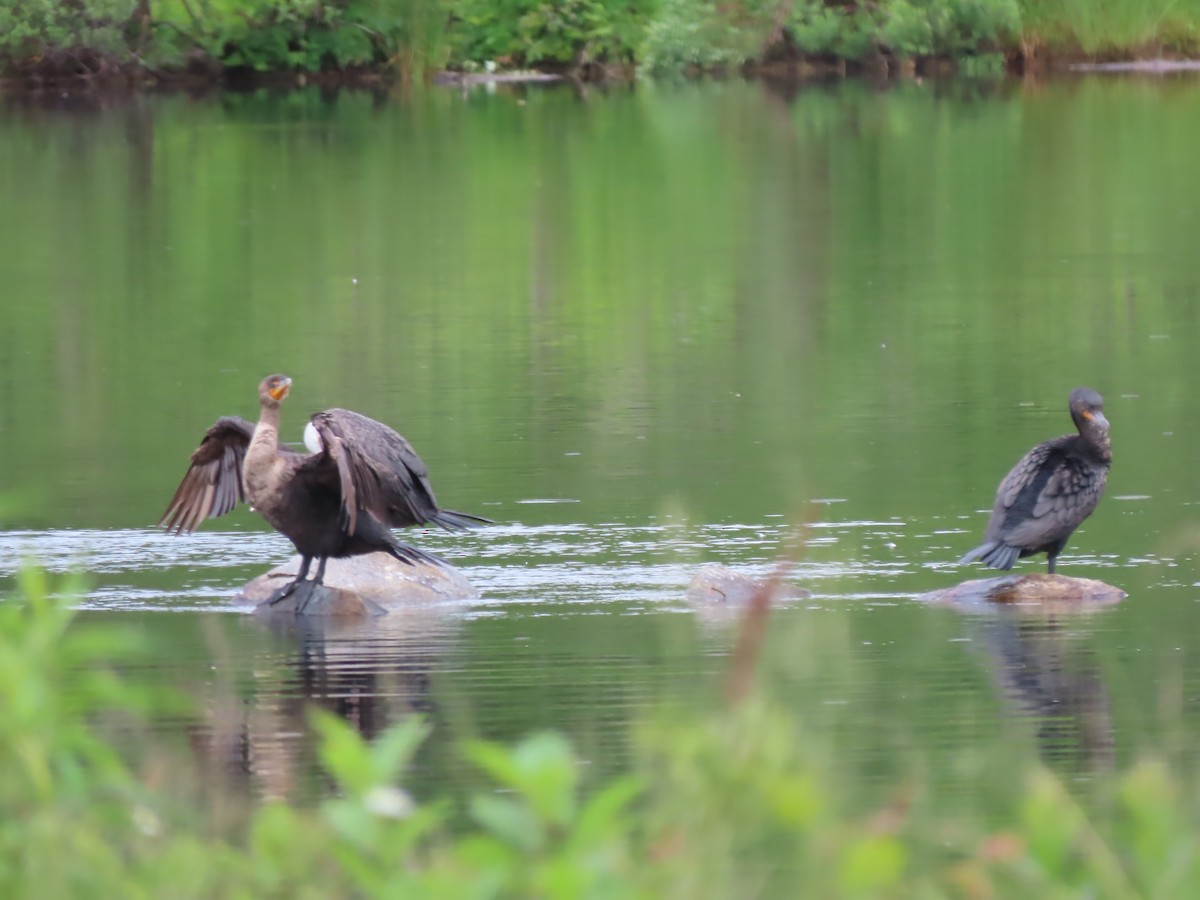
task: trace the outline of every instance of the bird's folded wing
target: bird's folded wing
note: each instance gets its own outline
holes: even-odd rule
[[[1036,518],[1048,515],[1063,516],[1076,511],[1085,505],[1094,502],[1095,492],[1093,488],[1094,476],[1087,468],[1077,464],[1076,460],[1066,459],[1056,468],[1047,481],[1034,506],[1033,514]]]
[[[1034,447],[1016,464],[999,485],[997,492],[997,503],[1007,509],[1014,505],[1022,492],[1033,482],[1042,467],[1055,448],[1053,442],[1048,441]]]
[[[335,416],[327,411],[313,416],[311,422],[320,437],[322,452],[311,457],[304,467],[313,470],[330,465],[335,466],[342,504],[342,523],[348,534],[355,534],[359,512],[364,510],[374,516],[381,523],[388,523],[387,505],[379,481],[370,461],[356,441],[359,436],[339,427]]]
[[[436,508],[425,465],[407,441],[391,428],[363,415],[342,409],[331,409],[312,416],[312,423],[326,448],[337,438],[341,441],[341,465],[348,469],[354,486],[358,507],[369,511],[383,524],[425,523]]]

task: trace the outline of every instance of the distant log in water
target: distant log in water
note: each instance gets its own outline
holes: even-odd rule
[[[710,564],[701,567],[692,578],[687,589],[687,598],[690,602],[700,604],[721,604],[744,605],[759,591],[767,587],[767,582],[736,571],[720,564]],[[775,582],[772,599],[799,599],[811,596],[811,591],[785,582]]]

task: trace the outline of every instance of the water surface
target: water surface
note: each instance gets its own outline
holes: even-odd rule
[[[800,522],[812,521],[792,576],[815,595],[778,611],[764,674],[866,780],[884,783],[916,758],[950,794],[984,791],[995,759],[1041,758],[1082,779],[1151,752],[1184,771],[1195,762],[1198,608],[1196,483],[1200,187],[1200,91],[1195,80],[1093,79],[996,87],[956,83],[815,87],[785,94],[742,82],[593,92],[512,89],[386,97],[311,92],[0,105],[0,254],[6,327],[0,330],[0,574],[7,589],[22,559],[88,576],[80,628],[101,621],[144,633],[154,660],[132,674],[182,686],[207,711],[203,722],[175,723],[262,795],[319,793],[303,711],[315,699],[371,734],[415,710],[431,716],[436,731],[420,762],[424,792],[471,781],[449,743],[468,735],[510,740],[539,727],[565,727],[599,771],[618,769],[628,754],[628,726],[654,708],[701,702],[717,693],[731,642],[731,615],[686,602],[687,579],[705,561],[767,575]],[[394,425],[418,447],[444,505],[492,517],[498,524],[462,537],[414,530],[407,538],[454,561],[480,590],[480,598],[390,617],[377,632],[344,625],[270,628],[230,601],[239,585],[289,554],[289,545],[244,508],[183,539],[152,530],[204,430],[219,414],[253,415],[257,380],[275,370],[296,379],[283,427],[297,441],[308,412],[346,405]],[[1115,436],[1109,496],[1067,547],[1061,570],[1117,583],[1131,595],[1119,608],[1077,618],[965,617],[912,599],[969,575],[953,562],[979,540],[997,480],[1030,444],[1070,429],[1065,397],[1079,383],[1102,391]]]

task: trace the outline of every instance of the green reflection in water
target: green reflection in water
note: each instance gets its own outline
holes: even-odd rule
[[[993,483],[1031,441],[1069,429],[1064,396],[1075,383],[1090,383],[1108,396],[1116,444],[1113,493],[1153,493],[1190,472],[1195,356],[1189,349],[1200,263],[1193,250],[1200,96],[1190,83],[1078,81],[977,96],[962,88],[907,84],[879,94],[859,85],[803,91],[789,101],[747,83],[644,90],[581,99],[564,90],[489,96],[434,92],[403,103],[354,94],[141,99],[95,114],[8,108],[0,121],[0,265],[7,283],[0,363],[6,422],[0,441],[10,483],[38,501],[19,520],[33,525],[137,525],[155,520],[202,428],[222,412],[252,413],[256,380],[277,369],[297,378],[287,419],[297,436],[306,412],[328,405],[348,405],[393,422],[423,453],[448,504],[468,508],[531,497],[580,498],[583,521],[648,514],[678,500],[705,521],[754,519],[817,496],[846,498],[848,517],[958,515],[988,505]]]
[[[758,522],[771,513],[794,517],[811,498],[843,498],[823,515],[834,520],[903,520],[900,559],[951,561],[976,542],[997,480],[1031,443],[1067,431],[1066,393],[1084,383],[1106,394],[1116,456],[1107,499],[1066,550],[1125,562],[1194,548],[1197,352],[1200,94],[1194,81],[1087,80],[980,91],[963,85],[901,84],[881,93],[856,83],[783,95],[738,82],[577,95],[566,90],[424,94],[411,99],[322,94],[141,98],[93,112],[0,107],[0,249],[5,327],[0,330],[0,448],[11,527],[147,526],[158,518],[204,428],[220,413],[252,414],[258,378],[282,370],[296,379],[284,424],[298,440],[306,412],[339,404],[391,422],[417,445],[447,506],[528,523],[635,521],[676,510],[699,522]],[[937,729],[992,734],[974,725],[1000,707],[984,667],[958,651],[954,619],[918,608],[808,619],[815,671],[829,671],[830,692],[871,698],[844,717],[845,744],[872,745],[877,771],[889,773],[890,748]],[[1177,575],[1158,567],[1106,569],[1134,595],[1095,637],[1098,666],[1111,677],[1116,735],[1173,733],[1168,689],[1193,682],[1177,658],[1178,634],[1195,633],[1191,566]],[[573,653],[588,649],[594,623],[566,616],[537,622],[503,617],[470,625],[465,658],[482,658],[522,636]],[[556,656],[516,655],[498,664],[526,674],[482,730],[495,737],[543,723]],[[867,552],[853,539],[811,549],[810,560],[834,563]],[[661,677],[627,664],[613,678],[618,692]],[[975,684],[943,717],[937,706],[964,677]],[[955,570],[912,578],[913,591],[943,585]],[[597,729],[614,706],[576,710]],[[561,705],[597,696],[567,682]],[[517,505],[528,498],[573,498],[578,505]],[[703,650],[688,637],[681,653],[701,668]],[[843,592],[889,588],[884,577]],[[245,510],[229,522],[264,527]]]

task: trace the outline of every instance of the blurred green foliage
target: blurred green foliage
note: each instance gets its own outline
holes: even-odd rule
[[[258,71],[314,71],[358,67],[395,68],[402,76],[439,67],[446,61],[445,4],[436,0],[343,0],[331,3],[314,0],[199,0],[161,5],[158,31],[178,54],[197,50],[226,69],[243,67]]]
[[[1114,57],[1175,55],[1194,56],[1200,51],[1200,2],[1196,0],[1113,0],[1103,3],[1081,3],[1074,0],[1018,0],[1023,43],[1029,52],[1052,54],[1056,51],[1075,51],[1089,56]]]
[[[921,803],[920,776],[910,772],[884,804],[864,812],[847,808],[846,773],[832,753],[828,735],[805,731],[791,710],[762,698],[644,726],[631,772],[591,784],[569,742],[554,733],[535,733],[511,746],[476,741],[461,748],[492,784],[469,800],[469,819],[454,825],[450,802],[419,803],[402,787],[405,769],[429,728],[415,715],[368,743],[347,723],[326,711],[312,714],[332,790],[314,809],[272,800],[251,811],[244,825],[220,828],[209,814],[212,786],[184,808],[163,790],[173,751],[146,741],[154,766],[136,767],[112,751],[103,736],[105,720],[119,714],[131,728],[142,718],[175,706],[170,697],[137,692],[115,672],[111,660],[135,658],[138,649],[119,633],[95,628],[75,631],[67,603],[47,598],[49,587],[36,569],[23,572],[19,595],[0,608],[0,796],[7,814],[0,826],[0,893],[7,898],[167,896],[185,884],[190,897],[538,897],[553,898],[807,896],[835,897],[1090,896],[1106,897],[1189,896],[1200,887],[1200,864],[1194,836],[1200,805],[1157,763],[1145,762],[1106,782],[1096,802],[1085,802],[1048,771],[1008,772],[1012,789],[1006,812],[987,821],[977,812],[933,813]],[[91,676],[63,684],[83,666]]]
[[[55,49],[91,48],[98,52],[117,54],[126,49],[125,27],[133,18],[137,4],[136,0],[85,0],[78,4],[63,3],[58,0],[6,0],[0,4],[0,61],[11,61],[43,55]]]
[[[13,68],[45,57],[50,62],[69,63],[90,53],[100,54],[116,65],[148,65],[155,71],[192,66],[217,71],[247,69],[259,72],[310,72],[365,67],[393,71],[402,76],[438,69],[446,63],[448,7],[444,0],[169,0],[152,5],[134,0],[82,0],[75,4],[37,2],[0,4],[0,63]]]
[[[450,5],[455,60],[460,63],[479,64],[490,61],[500,61],[508,65],[603,63],[625,63],[633,61],[634,49],[656,4],[654,0],[531,0],[458,0]]]
[[[754,0],[746,3],[725,5],[698,3],[693,0],[664,0],[657,14],[648,26],[639,49],[639,59],[645,70],[654,73],[677,72],[693,68],[704,69],[739,66],[756,58],[762,50],[771,26],[769,15],[771,3]]]
[[[652,72],[737,65],[771,57],[788,38],[804,56],[857,62],[884,53],[900,58],[933,57],[967,57],[998,47],[1011,45],[1021,26],[1016,0],[891,0],[878,4],[843,5],[815,0],[781,3],[776,0],[749,0],[736,4],[703,4],[688,0],[666,0],[649,26],[640,49],[640,61]]]
[[[371,69],[417,78],[448,65],[468,69],[493,65],[570,67],[637,63],[651,73],[722,69],[782,57],[861,62],[883,54],[901,58],[968,58],[998,51],[1127,54],[1141,52],[1193,52],[1200,43],[1200,0],[1129,0],[1036,4],[1019,0],[888,0],[864,5],[821,0],[559,0],[168,0],[151,5],[144,0],[81,0],[70,5],[41,0],[0,3],[0,65],[11,68],[43,62],[74,73],[95,72],[97,60],[117,66],[221,71],[306,72]]]

